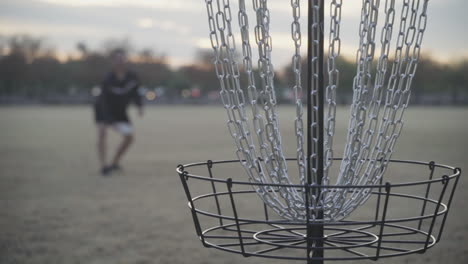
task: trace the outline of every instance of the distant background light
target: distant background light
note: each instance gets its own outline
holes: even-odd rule
[[[145,96],[147,100],[152,101],[156,99],[156,97],[157,97],[155,92],[153,91],[147,91]]]
[[[155,91],[157,97],[162,97],[165,93],[165,88],[163,87],[157,87],[156,86]]]
[[[191,96],[191,91],[188,89],[183,89],[181,94],[183,98],[187,98]]]
[[[94,86],[91,90],[91,95],[95,97],[99,96],[101,93],[101,88],[98,86]]]
[[[193,98],[197,98],[201,96],[201,90],[198,88],[193,88],[191,91],[191,95]]]
[[[208,98],[211,100],[218,100],[220,96],[219,92],[217,91],[210,91],[208,94]]]

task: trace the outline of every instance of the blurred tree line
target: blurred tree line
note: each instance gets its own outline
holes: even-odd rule
[[[197,89],[201,95],[199,99],[206,98],[210,95],[216,95],[219,87],[212,62],[213,56],[211,50],[199,50],[196,55],[196,62],[192,65],[183,66],[177,69],[170,69],[168,58],[163,54],[157,54],[151,49],[134,50],[128,39],[109,40],[105,42],[101,50],[92,50],[84,43],[77,43],[75,56],[69,55],[65,58],[59,58],[55,50],[43,39],[25,35],[8,36],[0,36],[0,98],[13,98],[31,99],[47,102],[47,98],[75,99],[91,100],[91,88],[99,84],[103,77],[110,68],[110,54],[116,49],[125,49],[130,55],[130,67],[137,72],[144,86],[151,90],[157,87],[164,87],[164,97],[168,103],[179,100],[186,90]],[[414,80],[412,97],[413,103],[425,103],[468,104],[468,58],[452,64],[443,64],[427,56],[423,56]],[[340,70],[340,81],[338,97],[338,103],[349,103],[352,95],[352,82],[356,71],[355,62],[340,58],[337,63]],[[290,65],[276,71],[275,76],[276,89],[281,101],[285,102],[291,99],[290,84],[294,83],[294,76]],[[305,88],[306,75],[302,74],[302,81]],[[302,67],[306,70],[306,61],[302,61]],[[242,82],[247,82],[243,77]]]

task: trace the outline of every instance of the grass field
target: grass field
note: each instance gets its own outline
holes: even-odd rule
[[[99,175],[95,151],[95,130],[90,107],[14,107],[0,108],[0,225],[0,263],[42,263],[46,264],[79,263],[139,264],[150,263],[226,263],[282,263],[286,262],[243,257],[203,248],[196,237],[180,182],[175,170],[176,164],[211,159],[235,159],[232,143],[224,124],[225,114],[219,106],[201,107],[165,106],[147,108],[144,119],[134,118],[136,130],[136,143],[123,161],[124,172],[105,178]],[[393,158],[431,161],[468,168],[468,108],[412,108],[407,113],[407,122]],[[468,258],[468,210],[465,203],[468,199],[466,175],[462,175],[443,240],[426,254],[383,260],[378,263],[445,264],[463,264]],[[282,107],[280,110],[287,155],[294,156],[294,144],[292,118],[295,110],[291,107]],[[346,122],[346,108],[338,111],[337,142],[337,154],[341,153]],[[110,141],[115,143],[118,138],[114,134]]]

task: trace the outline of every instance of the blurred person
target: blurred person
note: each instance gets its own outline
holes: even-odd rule
[[[97,98],[94,105],[95,120],[97,125],[98,138],[97,143],[98,154],[101,167],[101,175],[110,175],[113,171],[120,170],[120,161],[134,140],[134,129],[128,116],[127,111],[129,104],[133,102],[137,105],[139,117],[143,117],[143,111],[142,98],[138,90],[140,83],[137,74],[127,68],[127,59],[124,50],[117,50],[111,55],[112,59],[112,71],[106,75],[105,79],[101,84],[101,92]],[[107,137],[109,129],[113,129],[122,135],[122,139],[110,163],[107,162]]]

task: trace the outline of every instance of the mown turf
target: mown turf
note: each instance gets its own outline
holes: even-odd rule
[[[225,113],[220,106],[201,107],[169,106],[148,108],[144,119],[134,118],[136,130],[136,142],[122,163],[125,172],[106,178],[99,175],[95,151],[95,131],[90,107],[16,107],[0,108],[0,234],[0,263],[140,263],[286,263],[279,261],[243,257],[203,248],[196,237],[191,219],[175,168],[176,164],[211,159],[230,159],[235,157],[231,140],[224,125]],[[394,158],[435,161],[464,168],[468,163],[468,108],[413,108],[407,112],[406,124]],[[379,263],[462,264],[468,257],[468,231],[466,201],[468,197],[466,176],[462,177],[442,242],[425,254],[385,260]],[[281,123],[288,156],[294,156],[293,107],[281,107]],[[345,107],[338,111],[337,140],[337,156],[342,152],[347,116]],[[111,144],[119,138],[113,134]]]

